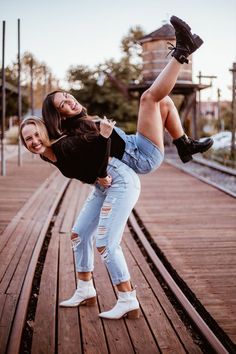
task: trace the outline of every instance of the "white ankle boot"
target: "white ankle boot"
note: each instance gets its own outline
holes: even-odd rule
[[[127,315],[127,317],[131,319],[138,318],[139,318],[139,305],[138,301],[136,297],[136,290],[132,290],[134,291],[126,292],[119,292],[118,290],[118,300],[115,306],[109,311],[103,312],[99,314],[100,317],[108,319],[119,319],[124,316]]]
[[[77,284],[77,288],[74,294],[70,299],[63,301],[59,304],[59,306],[66,307],[75,307],[81,304],[92,305],[96,303],[96,291],[93,285],[93,283],[92,279],[88,281],[79,280]]]

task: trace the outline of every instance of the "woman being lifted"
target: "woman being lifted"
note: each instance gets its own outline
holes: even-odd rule
[[[203,141],[193,140],[185,135],[177,110],[173,102],[168,95],[175,85],[180,69],[183,64],[188,62],[188,56],[201,46],[203,42],[199,36],[191,33],[191,28],[183,21],[175,16],[172,16],[170,22],[175,27],[176,41],[176,45],[173,49],[172,56],[173,57],[153,83],[141,96],[138,115],[137,132],[135,135],[127,135],[120,129],[115,127],[111,136],[111,154],[119,159],[128,165],[138,173],[147,173],[157,168],[163,160],[164,153],[163,128],[167,130],[173,139],[173,142],[176,146],[181,160],[185,163],[191,160],[193,154],[206,151],[212,146],[213,141],[210,137]],[[43,103],[43,117],[51,139],[57,139],[64,133],[75,134],[79,134],[89,128],[87,111],[73,96],[66,92],[62,91],[55,91],[47,95]]]

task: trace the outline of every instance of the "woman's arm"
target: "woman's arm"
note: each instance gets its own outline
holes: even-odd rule
[[[107,149],[106,154],[104,158],[104,161],[99,172],[98,178],[98,182],[101,186],[105,187],[109,187],[111,185],[112,181],[112,177],[107,175],[107,168],[108,162],[110,155],[110,151],[111,143],[110,138],[107,143]],[[116,123],[115,121],[109,120],[105,117],[104,118],[104,119],[100,121],[100,135],[104,137],[105,138],[109,138],[112,133],[114,127]]]

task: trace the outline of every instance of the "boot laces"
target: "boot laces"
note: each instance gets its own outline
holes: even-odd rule
[[[192,139],[194,138],[188,137],[189,142],[192,144],[194,144],[198,142],[199,141]]]
[[[173,53],[177,48],[175,48],[177,47],[172,44],[173,43],[167,42],[168,46],[169,44],[168,48],[169,52],[167,53],[166,57]]]

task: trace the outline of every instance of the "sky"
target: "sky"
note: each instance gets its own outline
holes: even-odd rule
[[[193,32],[199,34],[204,40],[204,44],[193,56],[193,81],[198,82],[197,76],[200,70],[203,75],[213,75],[218,77],[213,80],[213,87],[204,91],[203,98],[207,100],[216,99],[217,88],[221,89],[221,99],[231,100],[232,74],[229,70],[236,61],[236,0],[167,0],[121,0],[117,1],[107,0],[36,0],[0,0],[1,38],[1,49],[2,47],[2,21],[6,20],[6,27],[5,66],[17,59],[17,21],[19,17],[21,24],[21,55],[26,51],[31,52],[40,62],[44,62],[51,68],[54,75],[61,80],[65,79],[67,71],[71,65],[86,65],[92,68],[96,65],[112,58],[119,60],[121,56],[120,44],[123,37],[127,35],[130,28],[139,25],[147,34],[159,28],[173,15],[180,17],[190,24]],[[208,84],[209,80],[205,79],[204,83]]]

